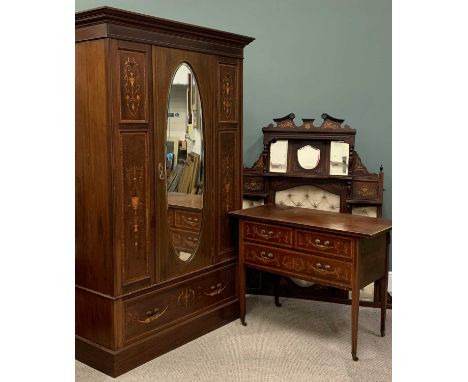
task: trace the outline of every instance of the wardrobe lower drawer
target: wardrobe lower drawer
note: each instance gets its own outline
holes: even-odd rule
[[[246,265],[259,265],[263,268],[270,268],[273,273],[278,270],[293,274],[299,278],[304,277],[318,282],[322,281],[326,285],[351,287],[351,275],[352,263],[350,262],[332,259],[325,257],[282,249],[247,243],[244,243],[244,256]]]
[[[155,291],[136,297],[127,299],[123,303],[123,339],[124,343],[152,333],[163,328],[174,324],[203,310],[234,296],[236,291],[236,268],[234,264],[197,277],[191,280],[169,286],[160,291]]]

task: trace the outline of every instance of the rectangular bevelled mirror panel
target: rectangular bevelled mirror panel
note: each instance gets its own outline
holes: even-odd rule
[[[279,140],[270,144],[270,159],[269,170],[270,172],[285,173],[287,172],[288,144],[288,140]]]
[[[330,143],[330,175],[343,176],[348,176],[349,154],[349,144],[344,142],[332,141]]]

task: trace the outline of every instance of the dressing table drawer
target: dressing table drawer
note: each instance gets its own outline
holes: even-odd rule
[[[326,234],[318,233],[296,229],[295,232],[295,245],[297,249],[304,250],[310,252],[328,254],[348,259],[352,259],[353,251],[353,244],[352,239],[349,239]]]
[[[245,222],[243,224],[243,230],[244,240],[262,242],[272,244],[276,244],[288,247],[292,247],[293,241],[293,229],[285,227],[280,227],[261,223]]]
[[[246,265],[257,265],[272,269],[272,273],[276,270],[287,272],[295,276],[315,279],[319,282],[327,283],[333,286],[338,286],[347,288],[351,288],[351,277],[352,263],[346,261],[336,260],[325,257],[291,251],[284,249],[269,247],[261,245],[256,245],[244,242],[243,246],[244,256]]]
[[[195,231],[200,231],[201,223],[201,213],[197,212],[185,211],[186,210],[175,209],[175,226],[179,228],[189,229]]]
[[[171,288],[161,291],[150,292],[140,296],[128,299],[123,302],[123,337],[124,343],[141,337],[175,324],[188,316],[196,314],[227,299],[234,298],[236,285],[235,279],[236,271],[236,266],[230,265],[206,275],[181,283],[175,288]]]

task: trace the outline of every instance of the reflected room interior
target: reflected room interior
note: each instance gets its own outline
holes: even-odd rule
[[[194,74],[189,66],[184,63],[179,66],[174,75],[170,90],[168,110],[166,145],[166,167],[168,214],[168,219],[173,248],[179,259],[183,261],[189,261],[195,253],[198,246],[202,223],[204,180],[203,129],[203,123],[201,103],[199,91]]]

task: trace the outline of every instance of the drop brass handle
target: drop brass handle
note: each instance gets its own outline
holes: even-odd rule
[[[314,246],[320,249],[328,249],[331,241],[325,240],[322,245],[322,243],[320,239],[315,239],[314,243],[312,243]]]
[[[209,289],[209,290],[204,292],[205,295],[213,297],[214,296],[218,295],[224,291],[224,290],[227,286],[227,284],[226,284],[223,286],[221,282],[214,285],[212,285]]]
[[[271,238],[274,233],[272,230],[271,230],[267,232],[265,231],[267,230],[263,229],[259,232],[257,230],[257,234],[267,239]]]
[[[158,165],[159,175],[159,179],[164,181],[165,177],[164,167],[162,163],[159,163]]]
[[[268,254],[264,251],[263,250],[260,254],[260,256],[264,259],[273,259],[274,257],[274,256],[270,251]]]
[[[327,264],[323,265],[319,262],[318,261],[315,265],[315,267],[319,270],[323,270],[327,271],[331,270],[331,266]]]
[[[166,306],[166,307],[161,313],[159,308],[156,308],[152,310],[147,311],[146,314],[147,318],[143,320],[138,320],[138,322],[142,323],[147,324],[158,319],[162,316],[164,315],[168,308],[168,306]]]

